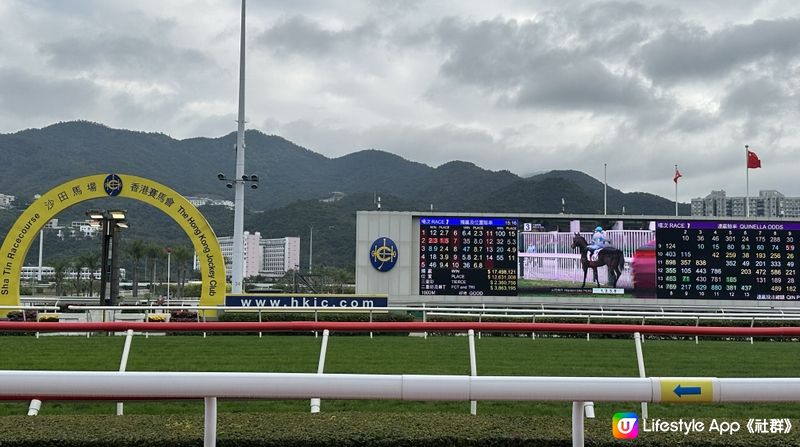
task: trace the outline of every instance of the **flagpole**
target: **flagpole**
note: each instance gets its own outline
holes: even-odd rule
[[[677,176],[675,179],[675,216],[678,216],[678,187]],[[678,166],[676,163],[675,168],[676,175],[678,172]]]
[[[745,208],[745,217],[749,217],[749,145],[745,145],[745,154],[746,160],[745,158],[746,176],[746,187]]]
[[[607,163],[604,163],[604,215],[607,215]]]

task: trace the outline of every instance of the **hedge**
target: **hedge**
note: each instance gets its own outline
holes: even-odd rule
[[[542,323],[587,324],[587,319],[590,324],[606,324],[641,325],[642,319],[619,318],[602,316],[593,316],[590,320],[585,317],[577,318],[554,318],[545,316],[536,318],[534,323]],[[751,320],[726,320],[702,319],[698,322],[700,327],[751,327]],[[671,326],[694,327],[698,325],[695,319],[651,319],[645,320],[645,326]],[[788,320],[755,320],[753,327],[795,327],[800,326],[800,321]],[[454,316],[442,316],[434,315],[427,318],[428,322],[478,322],[478,317]],[[536,332],[537,337],[580,338],[585,337],[586,332],[568,333],[554,333]],[[484,316],[480,322],[530,323],[532,319],[513,319],[498,317]],[[672,339],[676,340],[689,339],[695,339],[694,335],[678,335],[646,334],[647,339]],[[609,334],[597,333],[590,336],[594,338],[630,339],[633,335],[626,333],[613,333]],[[740,340],[744,337],[718,336],[702,335],[703,340]],[[493,333],[485,331],[481,335],[516,336],[527,336],[527,333]],[[774,341],[796,340],[791,337],[761,337],[761,339],[768,339]]]
[[[221,414],[218,418],[217,446],[258,447],[350,447],[376,445],[385,447],[430,446],[477,447],[506,446],[571,447],[571,423],[569,417],[533,417],[454,414],[435,414],[388,413],[372,414],[353,412],[323,413],[317,414]],[[0,418],[0,430],[3,447],[51,446],[68,447],[93,447],[111,445],[125,447],[201,446],[203,441],[203,415],[185,415],[163,416],[136,415],[122,416],[11,416]],[[740,433],[729,435],[694,433],[687,436],[680,433],[642,433],[636,440],[622,441],[612,438],[610,420],[589,419],[585,422],[587,446],[599,447],[629,445],[652,447],[661,446],[757,446],[798,445],[800,438],[796,429],[790,434],[748,434],[743,424]]]

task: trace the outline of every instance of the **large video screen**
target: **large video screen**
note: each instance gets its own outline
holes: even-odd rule
[[[519,245],[518,296],[581,296],[585,297],[726,300],[798,300],[797,283],[800,279],[796,263],[799,254],[796,239],[800,233],[800,223],[755,221],[671,219],[655,220],[634,217],[618,220],[596,218],[574,219],[536,219],[521,217],[519,229]],[[603,243],[595,244],[596,234],[600,234]]]
[[[419,264],[420,280],[420,295],[511,296],[517,295],[517,272],[518,220],[504,218],[434,217],[421,217],[419,226],[420,254]]]

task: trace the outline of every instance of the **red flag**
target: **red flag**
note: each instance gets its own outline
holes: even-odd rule
[[[761,166],[761,161],[757,155],[757,154],[752,151],[748,150],[747,151],[747,168],[751,169],[760,168]]]
[[[682,175],[677,168],[675,171],[675,174],[673,180],[676,184],[677,183],[679,178],[683,176]]]

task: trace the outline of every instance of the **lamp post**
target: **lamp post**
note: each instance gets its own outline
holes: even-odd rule
[[[607,215],[607,163],[604,163],[604,215]]]
[[[234,223],[232,265],[231,279],[232,285],[232,293],[242,293],[244,267],[243,262],[244,258],[243,227],[243,204],[244,184],[249,183],[251,189],[258,189],[259,176],[254,174],[250,175],[242,174],[236,178],[231,179],[226,177],[223,173],[217,173],[218,180],[225,182],[228,188],[235,188],[236,194],[236,199],[234,203]],[[237,175],[240,170],[237,164]],[[241,169],[243,172],[243,160]],[[237,154],[240,152],[237,148]]]
[[[166,251],[168,260],[167,265],[167,281],[166,302],[167,306],[171,305],[170,304],[170,283],[171,261],[171,247],[166,247],[165,250]]]
[[[44,230],[41,228],[39,236],[39,247],[38,266],[38,270],[36,278],[38,282],[42,282],[43,264],[43,246]],[[35,194],[34,197],[35,200],[37,200],[42,196],[39,194]]]
[[[102,233],[101,275],[100,294],[100,305],[105,305],[114,306],[119,292],[119,248],[120,230],[128,227],[126,220],[126,211],[122,210],[93,210],[85,213],[100,229]],[[106,290],[110,282],[110,290]]]
[[[258,180],[256,175],[249,176],[244,174],[245,154],[245,22],[246,1],[242,0],[241,7],[239,78],[236,155],[235,176],[232,180],[227,179],[223,173],[218,173],[218,180],[226,181],[229,188],[235,188],[232,271],[231,276],[233,293],[242,293],[244,267],[243,265],[244,251],[243,235],[244,203],[244,184],[252,181],[251,188],[256,189]]]

